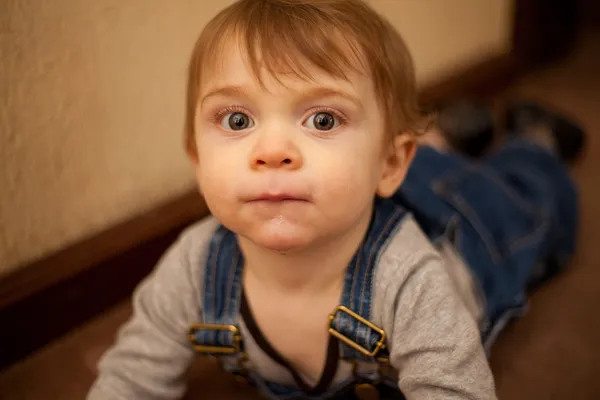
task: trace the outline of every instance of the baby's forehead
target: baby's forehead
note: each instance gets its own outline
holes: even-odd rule
[[[213,56],[205,58],[201,66],[200,83],[200,97],[213,90],[220,87],[227,87],[257,89],[273,93],[282,93],[299,92],[321,88],[344,92],[356,96],[364,96],[373,89],[373,80],[362,64],[357,65],[332,68],[324,68],[307,57],[292,57],[264,52],[259,48],[252,50],[248,49],[243,41],[230,39],[224,39],[220,47],[221,51]]]

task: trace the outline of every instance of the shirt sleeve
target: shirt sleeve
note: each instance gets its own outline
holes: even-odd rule
[[[99,373],[87,396],[87,400],[169,400],[182,398],[186,389],[184,377],[193,356],[193,349],[187,339],[187,333],[191,320],[199,318],[200,307],[185,260],[185,253],[181,240],[171,247],[163,257],[151,275],[142,282],[136,289],[133,296],[133,315],[118,333],[116,343],[104,355],[98,365]]]
[[[440,259],[436,257],[430,257],[422,260],[406,277],[398,292],[394,309],[393,330],[390,353],[390,362],[399,371],[398,385],[408,400],[443,399],[496,399],[494,380],[481,341],[480,333],[475,321],[456,292],[451,280]]]

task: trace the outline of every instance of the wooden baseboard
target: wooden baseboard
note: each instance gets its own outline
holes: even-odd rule
[[[24,357],[127,298],[139,281],[149,273],[167,247],[173,242],[184,227],[209,213],[198,192],[193,191],[156,208],[19,269],[0,280],[0,349],[0,370]]]
[[[425,108],[434,107],[439,103],[449,100],[460,98],[466,98],[477,101],[485,101],[495,94],[505,89],[514,80],[529,70],[528,66],[512,54],[501,54],[483,60],[476,64],[467,66],[456,73],[424,86],[419,93],[421,105]]]
[[[195,190],[157,208],[82,241],[0,278],[0,369],[32,353],[107,309],[128,298],[137,284],[151,271],[159,258],[183,228],[206,215],[209,211]],[[489,98],[531,68],[562,54],[569,48],[574,36],[571,19],[562,17],[574,6],[569,0],[558,0],[550,3],[543,0],[520,0],[515,2],[513,53],[491,58],[423,88],[420,94],[422,103],[426,107],[457,97]]]

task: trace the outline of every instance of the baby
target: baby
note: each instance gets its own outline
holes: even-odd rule
[[[536,270],[543,276],[566,264],[574,248],[577,209],[575,191],[564,164],[566,132],[581,135],[577,128],[539,106],[527,104],[512,107],[506,116],[513,136],[498,152],[476,163],[451,151],[452,140],[437,128],[421,134],[428,124],[418,109],[413,64],[404,42],[392,26],[360,0],[241,0],[226,8],[207,24],[194,49],[189,72],[185,144],[195,168],[198,185],[212,215],[185,230],[133,296],[134,313],[98,366],[100,373],[88,396],[88,400],[181,399],[186,389],[184,375],[196,354],[216,356],[226,370],[245,379],[270,399],[330,398],[496,399],[495,389],[485,350],[510,318],[521,314],[526,304],[526,292]]]

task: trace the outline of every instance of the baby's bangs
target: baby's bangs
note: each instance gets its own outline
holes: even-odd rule
[[[277,80],[281,76],[288,76],[311,80],[315,79],[309,72],[315,68],[336,78],[347,80],[348,72],[368,73],[361,53],[356,43],[344,37],[341,31],[324,15],[319,19],[315,19],[313,14],[311,19],[278,10],[273,15],[262,11],[257,17],[261,19],[252,24],[252,19],[248,19],[248,24],[239,32],[245,42],[246,56],[255,76],[260,80],[261,69]]]
[[[265,73],[281,84],[281,77],[292,77],[307,80],[315,80],[310,71],[316,68],[323,72],[336,78],[348,80],[348,72],[368,74],[368,66],[357,41],[350,39],[348,33],[350,27],[338,26],[340,21],[335,21],[313,7],[303,10],[298,5],[291,13],[283,7],[267,3],[259,7],[247,8],[244,16],[238,15],[237,21],[224,28],[219,35],[211,39],[205,54],[219,55],[228,45],[237,44],[242,55],[247,61],[256,79],[262,84]],[[219,63],[227,61],[220,57],[204,57],[202,68],[203,75],[208,75],[219,67]]]

